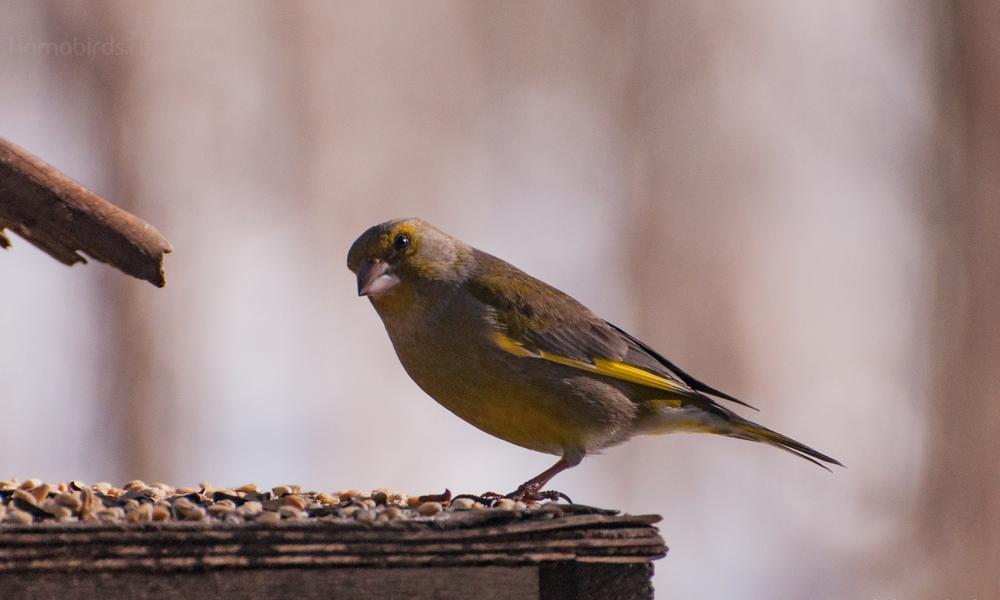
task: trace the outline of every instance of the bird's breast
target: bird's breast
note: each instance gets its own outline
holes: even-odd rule
[[[409,376],[429,395],[454,414],[485,432],[520,446],[558,455],[568,448],[583,449],[600,447],[607,437],[624,426],[632,403],[612,389],[602,389],[587,377],[535,359],[514,356],[497,346],[493,333],[497,330],[493,315],[477,303],[455,298],[401,314],[380,314],[398,357]]]

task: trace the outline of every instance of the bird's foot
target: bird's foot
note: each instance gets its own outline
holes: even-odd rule
[[[496,507],[499,500],[508,499],[516,502],[535,503],[545,500],[552,501],[563,500],[569,504],[573,503],[570,497],[564,493],[554,490],[539,490],[538,485],[525,483],[520,486],[513,492],[506,494],[500,494],[496,492],[488,491],[481,494],[460,494],[451,499],[467,498],[491,508]]]
[[[517,501],[532,502],[538,502],[544,500],[554,501],[563,500],[570,504],[574,503],[567,495],[559,491],[553,490],[539,490],[539,484],[530,482],[526,482],[520,486],[514,491],[504,497]]]
[[[507,497],[505,495],[490,491],[488,491],[478,495],[474,494],[461,494],[454,497],[452,501],[462,498],[469,499],[489,507],[493,507],[499,499]]]

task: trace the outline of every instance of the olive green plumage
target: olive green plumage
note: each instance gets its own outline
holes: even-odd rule
[[[462,419],[490,434],[523,447],[562,456],[558,464],[518,489],[531,497],[556,473],[579,462],[585,456],[639,434],[699,431],[769,443],[818,464],[839,462],[806,446],[736,415],[711,397],[746,404],[695,379],[637,339],[599,317],[571,297],[499,259],[447,235],[419,219],[399,219],[371,227],[354,242],[348,254],[348,268],[357,275],[359,294],[368,296],[381,319],[404,369],[425,392]]]

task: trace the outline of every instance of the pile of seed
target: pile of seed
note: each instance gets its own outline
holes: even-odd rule
[[[262,491],[255,483],[233,488],[217,488],[209,484],[177,488],[161,483],[148,484],[139,480],[129,482],[120,488],[105,482],[88,485],[78,481],[50,485],[35,478],[22,481],[0,481],[0,525],[24,525],[43,522],[91,522],[113,524],[176,521],[238,523],[275,523],[300,519],[347,520],[369,523],[406,519],[430,518],[443,512],[487,509],[528,510],[539,505],[503,498],[478,499],[471,497],[452,497],[450,492],[427,496],[407,496],[394,490],[376,489],[367,493],[356,490],[343,490],[331,493],[305,492],[297,485],[280,486]]]

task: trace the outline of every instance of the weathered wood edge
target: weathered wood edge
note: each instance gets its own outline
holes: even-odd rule
[[[4,228],[9,229],[65,265],[87,262],[82,253],[113,266],[127,274],[162,288],[165,284],[163,256],[172,251],[172,246],[155,228],[137,217],[113,205],[22,148],[0,136],[0,248],[10,247],[10,241],[4,234]]]
[[[650,524],[659,518],[654,516],[573,515],[558,517],[506,515],[519,521],[493,527],[457,526],[450,529],[431,520],[407,522],[402,528],[398,523],[359,524],[355,522],[321,522],[200,526],[182,523],[104,526],[83,523],[54,526],[6,526],[0,530],[0,573],[67,571],[71,570],[168,572],[242,568],[433,567],[473,565],[516,565],[564,562],[623,564],[648,562],[666,555],[667,549],[657,529]]]

